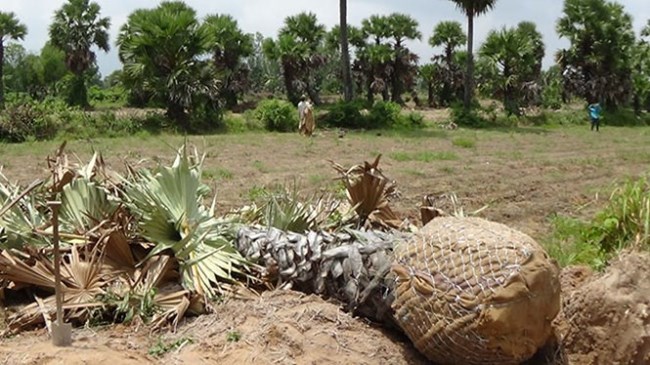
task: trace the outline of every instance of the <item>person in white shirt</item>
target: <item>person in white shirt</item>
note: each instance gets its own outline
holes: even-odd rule
[[[304,134],[308,136],[312,135],[315,128],[315,124],[313,114],[312,104],[305,95],[301,95],[300,101],[298,105],[299,123],[299,133]]]

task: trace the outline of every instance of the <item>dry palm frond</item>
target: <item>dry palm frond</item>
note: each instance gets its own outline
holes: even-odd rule
[[[70,253],[62,258],[61,270],[65,316],[68,321],[83,322],[89,317],[90,309],[104,305],[96,298],[105,292],[104,288],[110,281],[119,279],[116,272],[109,276],[102,268],[102,258],[97,247],[93,249],[85,248],[80,250],[76,246],[72,246]],[[54,290],[54,276],[53,263],[44,255],[31,256],[21,259],[4,250],[0,259],[0,277],[13,283],[15,287],[26,284],[34,285],[52,291]],[[43,303],[32,303],[10,317],[8,321],[8,333],[14,333],[28,327],[40,324],[54,314],[54,295],[43,300],[48,313],[43,313]],[[33,264],[29,264],[31,260]]]
[[[436,204],[439,197],[430,194],[424,196],[420,209],[422,225],[424,226],[433,219],[437,217],[443,216],[446,214],[442,210],[436,207]]]
[[[54,288],[54,278],[53,267],[48,259],[43,256],[30,256],[19,251],[12,253],[8,250],[4,250],[0,255],[0,278],[10,283],[8,288],[13,289],[28,285],[32,285],[44,288]],[[19,254],[22,259],[17,257]]]
[[[396,186],[394,181],[388,179],[381,171],[378,167],[381,156],[380,154],[372,163],[366,162],[360,165],[356,165],[348,169],[344,168],[340,165],[330,161],[335,170],[339,172],[342,180],[347,191],[347,196],[351,205],[355,207],[356,212],[359,217],[361,225],[367,228],[381,228],[385,229],[398,228],[402,225],[402,222],[389,206],[390,199],[396,195]]]

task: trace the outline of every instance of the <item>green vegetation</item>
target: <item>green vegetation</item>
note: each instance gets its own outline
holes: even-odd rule
[[[273,99],[274,100],[265,100],[261,102],[255,110],[254,115],[256,119],[260,121],[266,130],[278,132],[288,132],[297,130],[298,126],[298,115],[296,109],[289,103],[285,101]]]
[[[452,139],[452,144],[455,146],[463,148],[471,149],[476,147],[476,141],[477,140],[464,137],[459,137]]]
[[[155,357],[161,357],[171,351],[176,350],[186,345],[195,342],[192,338],[187,337],[183,337],[176,340],[169,342],[165,342],[162,338],[158,338],[155,344],[150,347],[148,351],[148,354]]]
[[[241,334],[239,331],[235,330],[231,331],[229,331],[226,336],[226,340],[229,342],[238,342],[241,338]]]
[[[37,52],[27,51],[20,43],[29,31],[13,13],[0,13],[0,111],[0,141],[13,142],[37,140],[109,137],[166,132],[191,134],[234,133],[262,130],[284,132],[295,131],[297,124],[296,102],[305,94],[316,104],[317,125],[322,128],[401,130],[417,129],[446,120],[426,120],[421,108],[451,108],[450,123],[467,128],[512,128],[530,126],[560,127],[587,122],[586,103],[598,100],[604,107],[603,126],[650,125],[650,23],[637,34],[623,5],[607,0],[565,0],[556,28],[558,35],[568,41],[568,48],[558,51],[556,64],[543,71],[541,61],[546,54],[542,36],[533,22],[523,21],[513,27],[492,29],[483,43],[474,47],[474,19],[500,5],[496,0],[472,1],[452,0],[467,18],[467,27],[456,21],[441,20],[428,36],[429,46],[442,49],[427,64],[409,49],[409,42],[423,38],[417,21],[408,14],[367,15],[359,24],[340,24],[327,30],[315,13],[304,12],[287,17],[275,37],[268,38],[259,33],[249,33],[229,14],[199,14],[183,1],[170,1],[131,12],[124,24],[113,25],[97,3],[90,0],[67,0],[53,15],[48,41]],[[123,67],[107,75],[100,75],[96,59],[96,51],[107,51],[114,41]],[[110,28],[120,27],[116,41],[109,40]],[[341,19],[346,19],[347,6],[340,7]],[[470,51],[477,48],[476,58]]]
[[[560,215],[553,217],[554,234],[548,239],[549,243],[547,247],[551,255],[557,259],[562,266],[574,264],[586,264],[598,269],[604,267],[608,259],[623,249],[632,247],[646,250],[650,249],[650,181],[647,176],[637,179],[629,179],[615,186],[609,200],[608,204],[589,221],[584,221]]]
[[[455,153],[446,151],[421,151],[419,152],[410,153],[406,152],[395,152],[390,154],[389,157],[394,160],[399,162],[410,161],[418,161],[427,163],[435,161],[444,161],[457,160],[459,157]]]

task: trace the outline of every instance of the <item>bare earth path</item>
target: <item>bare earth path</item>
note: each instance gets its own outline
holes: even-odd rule
[[[310,140],[293,134],[250,134],[189,137],[189,141],[207,154],[204,175],[205,181],[216,187],[221,212],[246,204],[264,188],[297,181],[303,190],[337,192],[334,172],[327,160],[333,160],[345,166],[374,158],[379,153],[383,154],[381,166],[386,174],[397,181],[402,197],[393,203],[401,215],[416,218],[421,196],[430,193],[456,193],[467,212],[488,205],[481,215],[521,230],[541,241],[550,230],[548,219],[552,214],[559,213],[588,217],[604,203],[613,181],[650,172],[650,128],[602,128],[600,133],[591,133],[585,127],[563,129],[520,129],[512,131],[452,131],[430,130],[397,134],[349,133],[341,138],[335,131],[321,132]],[[146,328],[123,327],[75,330],[75,348],[53,350],[44,331],[3,340],[0,346],[0,364],[112,364],[180,363],[333,364],[425,364],[408,344],[338,310],[336,305],[314,297],[306,297],[296,293],[266,293],[265,297],[226,303],[213,315],[201,317],[181,326],[175,334],[150,334]],[[101,150],[112,167],[123,171],[123,162],[152,165],[161,160],[169,162],[184,138],[176,136],[150,137],[72,142],[68,147],[86,161],[94,149]],[[4,175],[25,184],[45,175],[45,156],[56,148],[57,143],[34,143],[17,145],[0,145],[0,164]],[[157,348],[165,349],[158,358],[147,353]]]

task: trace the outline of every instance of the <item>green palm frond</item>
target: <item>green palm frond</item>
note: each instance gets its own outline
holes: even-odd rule
[[[85,178],[77,178],[63,188],[62,195],[62,203],[60,213],[60,220],[63,232],[73,233],[83,235],[95,227],[102,221],[112,216],[118,207],[117,202],[110,199],[106,191],[95,183]]]
[[[202,158],[195,153],[193,157],[188,156],[187,150],[184,146],[178,153],[176,159],[171,167],[164,167],[155,172],[145,171],[138,173],[133,181],[127,182],[126,197],[129,206],[138,219],[141,235],[157,246],[150,252],[149,257],[170,249],[179,261],[184,288],[214,297],[221,290],[219,280],[233,282],[233,274],[241,274],[248,264],[231,244],[230,236],[234,233],[231,221],[215,219],[213,208],[204,207],[201,202],[210,190],[200,182]]]
[[[41,194],[33,193],[20,197],[21,193],[20,186],[10,183],[2,173],[0,173],[0,210],[4,210],[4,213],[0,214],[0,250],[12,248],[20,249],[26,246],[34,246],[38,247],[50,244],[35,232],[37,229],[48,222],[41,209],[44,205],[44,196]],[[7,205],[15,201],[16,204],[10,207]],[[1,209],[6,206],[9,209]]]

